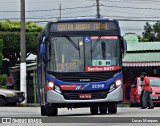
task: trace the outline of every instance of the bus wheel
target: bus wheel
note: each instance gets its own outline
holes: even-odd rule
[[[46,114],[49,116],[57,116],[58,112],[58,108],[52,104],[47,104],[46,107]]]
[[[41,105],[41,115],[44,116],[46,115],[46,109],[45,105]]]
[[[91,106],[90,109],[91,114],[93,115],[97,115],[98,113],[98,106]]]
[[[117,104],[115,103],[110,103],[108,106],[108,113],[111,114],[117,113]]]
[[[107,112],[107,106],[105,105],[100,105],[99,108],[100,114],[106,114]]]

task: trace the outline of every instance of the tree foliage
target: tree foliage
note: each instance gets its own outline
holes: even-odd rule
[[[5,74],[1,74],[3,75],[0,75],[0,87],[2,88],[6,88],[7,77],[9,77]]]
[[[8,58],[11,62],[11,66],[13,66],[17,63],[18,57],[20,60],[20,32],[0,32],[0,38],[3,38],[4,42],[3,52],[3,56],[4,58]],[[36,47],[38,32],[29,32],[27,33],[26,34],[26,49],[27,57],[30,53],[35,54],[36,54]]]
[[[156,22],[156,23],[152,25],[147,22],[146,23],[144,27],[144,32],[142,34],[143,36],[142,40],[145,41],[151,42],[156,41],[160,41],[160,21]]]
[[[13,21],[11,22],[10,20],[6,20],[2,22],[0,22],[0,31],[3,32],[20,32],[20,21]],[[39,32],[45,27],[36,24],[30,21],[28,22],[26,22],[25,25],[26,32]]]
[[[11,66],[14,66],[18,61],[19,58],[20,60],[20,23],[19,21],[15,21],[11,22],[8,20],[7,20],[3,22],[0,22],[0,38],[3,38],[4,44],[3,52],[3,56],[4,58],[8,58],[11,62]],[[31,22],[26,22],[26,49],[27,57],[30,53],[35,54],[36,54],[36,51],[37,37],[39,33],[39,32],[43,30],[43,27]]]

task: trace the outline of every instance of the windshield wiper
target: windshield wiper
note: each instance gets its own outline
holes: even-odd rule
[[[101,36],[98,36],[98,37],[91,50],[92,53],[95,49],[98,43],[101,38]]]
[[[81,50],[80,49],[72,39],[68,36],[63,36],[66,37],[77,50]]]

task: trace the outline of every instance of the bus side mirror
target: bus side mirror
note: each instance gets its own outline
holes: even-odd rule
[[[45,53],[45,44],[43,42],[40,46],[40,54],[44,59]]]
[[[123,55],[127,54],[126,53],[127,47],[127,43],[125,39],[122,37],[121,38],[121,43],[122,47],[121,45],[122,50],[121,48]]]
[[[42,44],[41,42],[40,49],[40,54],[44,60],[45,52],[45,45],[46,37],[43,37]]]

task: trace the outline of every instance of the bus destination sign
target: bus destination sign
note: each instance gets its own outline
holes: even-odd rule
[[[66,31],[90,31],[105,30],[115,30],[117,29],[116,26],[114,22],[75,22],[73,23],[56,23],[51,25],[50,32]]]

